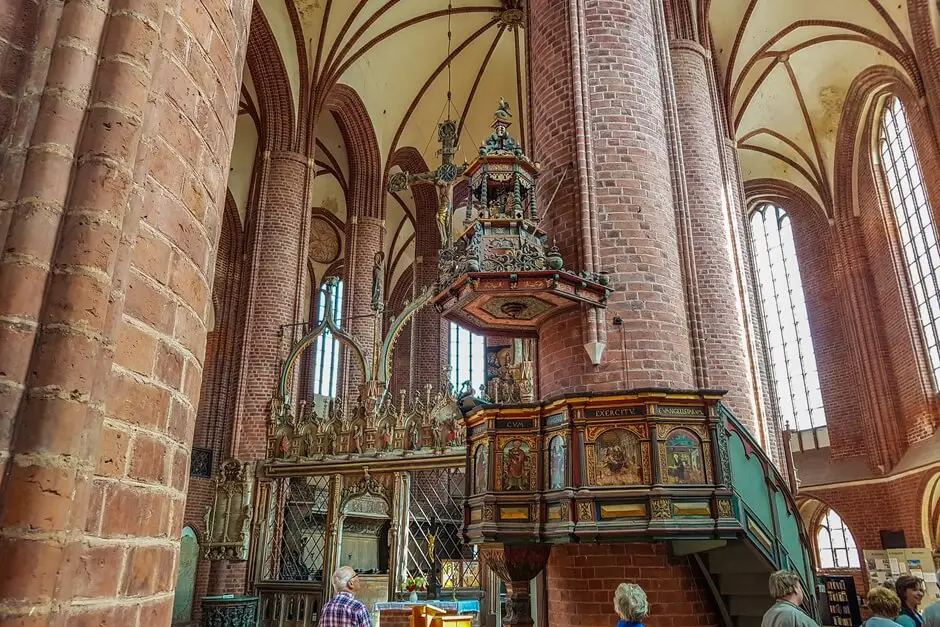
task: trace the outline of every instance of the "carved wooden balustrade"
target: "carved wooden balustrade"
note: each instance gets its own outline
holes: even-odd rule
[[[262,582],[255,585],[260,598],[259,627],[316,627],[322,592],[322,585],[304,582]]]

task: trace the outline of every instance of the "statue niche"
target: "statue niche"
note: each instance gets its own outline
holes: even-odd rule
[[[220,466],[214,481],[215,486],[212,506],[207,506],[203,517],[206,530],[205,557],[211,560],[247,560],[251,514],[252,488],[254,481],[254,465],[251,461],[243,463],[235,459],[229,459]]]

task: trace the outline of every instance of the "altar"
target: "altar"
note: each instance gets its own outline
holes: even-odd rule
[[[381,602],[375,604],[375,609],[379,614],[379,626],[388,627],[468,627],[480,625],[479,617],[480,605],[478,600],[441,601],[432,600],[424,602]]]

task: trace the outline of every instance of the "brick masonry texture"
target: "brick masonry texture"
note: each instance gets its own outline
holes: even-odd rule
[[[211,480],[188,477],[191,445],[212,449],[217,463],[232,453],[242,459],[263,458],[269,398],[292,334],[278,331],[303,319],[307,246],[310,121],[294,116],[289,84],[263,13],[247,0],[64,2],[54,0],[6,0],[0,10],[0,551],[9,558],[0,581],[1,625],[169,625],[183,524],[203,539],[202,515],[211,498]],[[580,311],[546,325],[538,347],[541,395],[655,385],[688,386],[694,383],[690,323],[703,328],[709,383],[730,389],[729,404],[751,426],[748,348],[757,357],[764,422],[774,420],[765,349],[757,336],[749,348],[739,309],[732,305],[740,290],[722,279],[736,273],[721,186],[739,187],[732,145],[721,143],[723,114],[712,106],[710,62],[695,45],[675,44],[675,37],[693,37],[690,15],[672,26],[673,50],[664,56],[666,32],[656,5],[638,0],[530,0],[528,16],[532,156],[543,164],[542,207],[565,175],[545,224],[572,269],[597,258],[617,289],[605,319],[607,352],[600,368],[587,359],[588,324]],[[940,113],[940,61],[926,0],[910,0],[911,35],[923,81],[914,92],[890,68],[872,68],[858,77],[848,94],[836,143],[833,206],[823,208],[795,187],[773,180],[751,180],[744,187],[748,202],[772,201],[786,208],[792,219],[835,462],[866,461],[873,476],[889,473],[911,446],[936,436],[937,402],[878,165],[865,150],[877,129],[877,96],[897,95],[905,105],[933,208],[940,208],[940,155],[934,121]],[[613,624],[611,594],[620,581],[636,581],[651,594],[651,625],[717,625],[717,617],[703,583],[686,561],[669,562],[663,545],[556,546],[547,571],[550,624]],[[370,314],[371,268],[385,234],[380,153],[364,104],[349,87],[339,86],[316,99],[338,121],[351,161],[344,262],[348,315]],[[935,469],[877,482],[806,487],[803,498],[816,498],[842,515],[861,549],[880,547],[880,529],[903,529],[910,543],[922,543],[922,492]],[[244,226],[225,187],[242,69],[249,46],[262,135]],[[429,308],[404,332],[395,361],[394,386],[435,385],[447,356],[447,325]],[[429,215],[436,202],[417,189],[416,264],[386,294],[391,315],[435,276],[437,235]],[[246,591],[246,564],[199,562],[195,595]],[[685,177],[689,220],[677,223],[673,183]],[[600,228],[595,251],[581,209],[585,192]],[[699,300],[688,299],[682,272],[693,254]],[[678,149],[667,122],[675,113],[685,167],[678,173],[669,158]],[[427,169],[405,148],[392,161],[415,172]],[[738,234],[746,234],[746,203],[737,198]],[[371,337],[371,319],[349,324],[360,337]],[[362,380],[346,365],[347,398]],[[624,351],[611,320],[624,317]],[[587,112],[576,107],[576,85],[583,85]],[[579,163],[579,148],[591,144],[592,161]],[[760,317],[751,285],[750,322]],[[768,447],[775,447],[776,425],[768,423]]]
[[[631,544],[598,544],[560,545],[553,548],[546,570],[549,624],[578,626],[615,625],[618,619],[613,607],[613,593],[620,583],[628,582],[640,585],[649,597],[650,614],[643,624],[655,627],[676,625],[710,627],[719,625],[719,619],[707,585],[686,557],[671,563],[664,544]]]
[[[542,328],[539,356],[542,396],[577,390],[606,390],[648,386],[692,386],[689,335],[676,232],[659,67],[655,43],[656,29],[648,2],[613,0],[585,4],[586,48],[580,52],[588,79],[596,171],[596,212],[600,230],[598,255],[615,288],[606,320],[623,317],[625,355],[621,350],[619,333],[610,331],[604,362],[598,367],[592,366],[582,345],[587,341],[577,313],[560,316]],[[568,165],[576,167],[573,98],[568,78],[572,75],[568,9],[563,2],[532,2],[530,17],[529,45],[532,51],[530,74],[533,117],[534,155],[543,165],[546,180],[556,180]],[[575,184],[567,184],[551,208],[549,231],[559,244],[569,266],[578,266],[581,238],[580,213]],[[542,184],[543,195],[551,193],[553,186]]]
[[[0,543],[15,560],[0,582],[6,618],[29,614],[29,624],[160,625],[169,623],[192,435],[205,349],[205,321],[223,205],[225,155],[229,154],[234,128],[238,76],[247,37],[247,2],[190,2],[180,14],[175,3],[124,0],[110,3],[108,14],[94,3],[47,3],[35,30],[18,42],[32,42],[34,57],[48,60],[49,72],[36,87],[41,99],[18,101],[16,124],[24,124],[4,147],[3,220],[4,251],[0,263],[2,291],[3,335],[14,342],[0,369],[13,385],[5,385],[2,417],[5,450],[17,404],[18,425],[10,442],[11,468],[2,485]],[[4,5],[0,39],[9,42],[12,30],[29,27],[29,2]],[[35,144],[62,148],[24,152],[28,136]],[[36,338],[32,353],[19,349]]]
[[[734,260],[731,225],[721,164],[721,150],[718,143],[718,127],[707,72],[706,51],[696,43],[686,40],[676,40],[671,44],[671,57],[683,158],[683,171],[687,189],[696,277],[686,277],[697,282],[699,316],[704,332],[706,370],[710,387],[728,390],[726,402],[741,420],[756,432],[752,409],[752,388],[740,299],[740,285]]]
[[[299,282],[298,275],[304,216],[304,182],[307,165],[305,157],[295,153],[273,153],[266,159],[258,216],[254,218],[250,244],[251,261],[247,320],[236,429],[236,456],[246,460],[263,458],[269,405],[279,373],[280,367],[289,347],[291,331],[281,332],[281,325],[292,325],[299,317],[295,302]]]

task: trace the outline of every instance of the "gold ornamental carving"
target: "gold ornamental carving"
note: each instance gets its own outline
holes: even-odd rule
[[[599,436],[605,432],[614,428],[627,430],[637,436],[638,439],[647,439],[648,435],[647,424],[640,422],[632,422],[630,423],[621,423],[598,425],[591,425],[587,427],[585,434],[585,440],[590,443],[596,441]]]
[[[235,459],[229,459],[220,466],[214,480],[213,505],[205,508],[204,521],[206,531],[205,558],[211,560],[246,560],[248,556],[251,515],[252,490],[254,483],[254,464],[250,462],[241,462]]]
[[[483,512],[482,516],[484,522],[493,522],[495,519],[495,513],[493,505],[489,504],[485,504],[483,507]]]
[[[717,500],[717,510],[719,518],[731,518],[733,515],[732,504],[730,500],[731,499],[721,498]]]
[[[672,517],[670,502],[668,498],[657,497],[657,498],[652,499],[651,506],[652,518],[657,519],[667,519]]]
[[[579,501],[578,504],[578,517],[579,521],[590,521],[594,520],[594,515],[592,503],[588,501]]]

